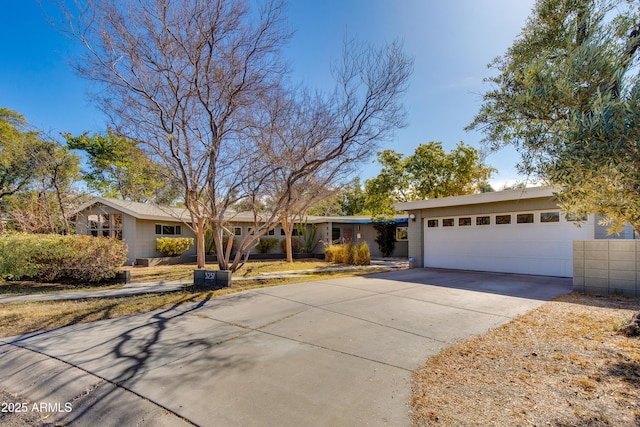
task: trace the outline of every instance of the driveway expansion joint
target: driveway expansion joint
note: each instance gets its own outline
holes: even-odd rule
[[[449,345],[452,343],[450,342],[427,336],[403,329],[359,317],[343,313],[339,311],[327,308],[327,306],[347,301],[355,301],[357,300],[371,297],[373,295],[352,298],[341,301],[317,305],[310,304],[279,296],[271,295],[270,296],[292,302],[305,305],[309,307],[335,314],[361,321],[393,330],[405,333],[444,344]]]

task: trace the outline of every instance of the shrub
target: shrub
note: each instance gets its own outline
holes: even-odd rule
[[[298,253],[300,249],[300,244],[298,239],[297,238],[293,238],[291,239],[292,251],[294,253]],[[282,239],[280,243],[281,243],[281,248],[283,253],[286,253],[286,239]]]
[[[161,237],[156,239],[156,247],[159,252],[166,256],[171,257],[176,257],[181,255],[187,251],[194,243],[194,238],[183,238]]]
[[[298,233],[301,253],[312,253],[317,245],[318,242],[315,239],[317,231],[317,226],[313,223],[309,228],[306,218],[304,223],[296,223],[296,229]]]
[[[35,240],[31,235],[23,234],[6,234],[0,236],[0,279],[5,280],[5,279],[16,280],[23,278],[36,277],[38,270],[36,264],[32,262],[33,254],[37,249]]]
[[[69,280],[74,283],[99,282],[115,277],[121,267],[126,260],[126,247],[123,241],[106,238],[76,235],[65,236],[57,235],[32,235],[21,233],[0,235],[0,278],[17,280],[22,279],[36,279],[44,281]]]
[[[341,257],[341,262],[345,264],[353,264],[354,258],[354,247],[350,244],[343,244],[342,246]]]
[[[374,224],[374,228],[377,232],[377,236],[375,240],[383,257],[389,257],[393,253],[395,246],[395,236],[396,224],[394,223],[380,222]]]
[[[336,245],[330,245],[325,248],[325,261],[328,262],[336,262],[335,260],[337,252],[341,250],[340,246]]]
[[[256,247],[257,251],[262,254],[266,254],[277,246],[279,242],[279,238],[274,238],[262,237]]]
[[[354,251],[354,258],[353,263],[356,265],[370,265],[371,261],[370,252],[369,248],[366,242],[360,242],[355,246]]]
[[[350,244],[336,245],[330,245],[325,248],[325,259],[327,262],[331,262],[356,265],[370,265],[370,253],[369,248],[366,242],[361,242],[354,246]]]

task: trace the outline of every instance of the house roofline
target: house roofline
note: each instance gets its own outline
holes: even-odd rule
[[[145,205],[148,206],[154,206],[164,213],[160,215],[156,214],[148,214],[137,211],[131,208],[140,202],[134,202],[100,197],[96,197],[91,200],[83,204],[73,211],[70,215],[75,215],[99,203],[109,207],[120,211],[137,219],[156,221],[179,221],[187,224],[191,223],[191,219],[187,210],[185,209],[173,207],[163,207],[159,205]],[[175,215],[170,212],[168,211],[174,211]]]
[[[131,216],[137,219],[156,221],[177,221],[189,224],[191,223],[188,210],[183,208],[171,207],[156,205],[100,197],[96,197],[91,200],[83,204],[73,211],[70,215],[75,215],[97,204],[101,204]],[[339,223],[362,224],[368,224],[375,223],[370,216],[314,216],[310,215],[302,219],[310,224],[328,223],[332,222]],[[252,222],[253,215],[248,215],[244,212],[237,212],[228,217],[229,223],[243,223]],[[160,215],[144,213],[134,208],[139,205],[146,207],[144,208],[154,207],[164,213]],[[393,217],[394,222],[408,221],[407,215],[400,214]]]
[[[532,187],[523,189],[507,190],[475,194],[431,199],[393,204],[395,209],[405,211],[457,206],[473,205],[500,202],[539,198],[553,198],[558,191],[550,187]]]

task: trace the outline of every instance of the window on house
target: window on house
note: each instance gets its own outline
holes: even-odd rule
[[[406,227],[396,227],[396,240],[399,241],[404,241],[408,240],[408,227],[404,226]]]
[[[454,219],[452,218],[442,219],[443,227],[453,227],[454,225]]]
[[[268,231],[267,234],[267,235],[272,236],[276,235],[275,234],[275,229],[272,229]]]
[[[511,215],[496,215],[496,224],[502,225],[507,224],[511,224]]]
[[[91,230],[97,230],[100,222],[99,217],[100,219],[100,215],[89,215],[88,218],[88,229]],[[95,235],[96,237],[97,235],[97,231]]]
[[[479,216],[481,217],[476,217],[476,225],[490,225],[490,216]]]
[[[340,240],[341,236],[341,229],[339,228],[332,228],[332,241],[335,241]]]
[[[461,226],[471,226],[472,224],[471,217],[464,217],[458,219],[458,225]]]
[[[532,213],[529,213],[525,214],[517,214],[517,224],[534,223],[534,214]]]
[[[100,236],[122,240],[122,214],[92,214],[92,215],[88,215],[87,234],[95,237]]]
[[[297,227],[294,227],[292,231],[292,236],[298,236],[298,232]],[[283,236],[285,236],[285,232],[284,229],[281,229],[280,235]]]
[[[235,236],[242,236],[242,227],[235,226],[237,227],[233,227],[233,231]]]
[[[555,223],[559,222],[560,217],[560,213],[558,212],[543,212],[541,213],[540,214],[540,222],[543,223]]]
[[[181,226],[179,225],[168,225],[156,224],[155,227],[155,234],[158,235],[181,235]]]
[[[438,219],[427,220],[427,225],[429,228],[433,228],[438,227]]]

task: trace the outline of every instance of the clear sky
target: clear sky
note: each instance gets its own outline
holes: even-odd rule
[[[420,143],[440,140],[448,152],[461,140],[480,149],[481,134],[464,131],[481,105],[481,94],[490,87],[481,81],[492,73],[486,66],[493,58],[504,53],[524,25],[535,0],[290,0],[288,9],[289,23],[296,34],[285,51],[293,67],[292,80],[314,88],[327,89],[331,88],[330,61],[339,59],[344,36],[380,45],[398,38],[404,41],[405,50],[415,58],[415,66],[405,104],[409,119],[409,126],[398,131],[393,140],[383,145],[409,156]],[[106,129],[106,119],[90,102],[87,96],[88,83],[76,76],[68,64],[68,58],[79,49],[49,26],[36,0],[4,1],[0,16],[0,39],[3,47],[0,62],[0,106],[20,112],[32,126],[53,134],[61,132],[81,133],[85,131],[100,132]],[[492,180],[493,187],[497,189],[522,179],[514,170],[519,158],[511,149],[488,155],[487,162],[499,171]],[[380,169],[377,164],[369,163],[360,171],[363,179],[376,175]]]

